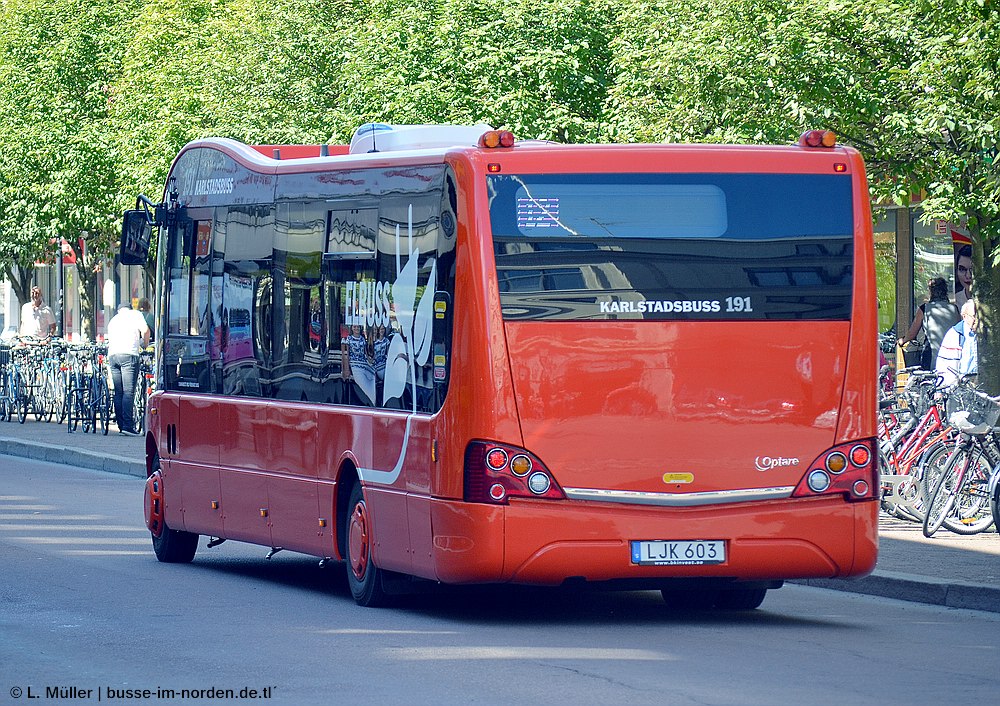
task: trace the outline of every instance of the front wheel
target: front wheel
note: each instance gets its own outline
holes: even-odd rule
[[[941,528],[945,520],[955,505],[960,478],[963,474],[963,467],[967,465],[970,459],[970,450],[959,449],[951,455],[947,465],[939,477],[926,505],[926,513],[923,523],[923,536],[930,538]]]
[[[346,539],[344,556],[346,560],[347,578],[352,595],[357,604],[366,607],[375,607],[386,604],[388,597],[383,585],[383,573],[372,561],[372,549],[374,545],[371,519],[360,483],[353,485],[348,506],[348,512],[344,520],[344,530],[343,535]]]
[[[164,505],[163,492],[163,481],[158,457],[153,459],[153,472],[146,481],[144,502],[147,526],[150,530],[154,552],[158,560],[165,563],[189,563],[194,559],[198,545],[199,535],[184,531],[170,529],[163,518]]]

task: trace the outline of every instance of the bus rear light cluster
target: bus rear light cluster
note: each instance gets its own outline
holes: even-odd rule
[[[495,148],[502,147],[506,148],[513,147],[515,142],[515,138],[513,132],[502,130],[490,130],[482,134],[479,140],[479,147],[488,148]]]
[[[875,491],[879,486],[878,468],[875,462],[875,439],[868,439],[837,446],[827,451],[810,464],[809,469],[794,491],[792,497],[810,497],[821,495],[842,494],[850,501],[872,500],[876,498]]]
[[[810,130],[805,132],[800,136],[799,145],[805,147],[810,147],[819,148],[817,147],[831,148],[836,146],[837,138],[834,132],[827,130]]]
[[[510,497],[525,497],[559,499],[566,497],[563,492],[542,462],[535,456],[523,449],[509,445],[483,441],[473,441],[468,445],[465,456],[464,475],[464,501],[496,504],[508,504]]]

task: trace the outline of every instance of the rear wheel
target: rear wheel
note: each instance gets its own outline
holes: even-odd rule
[[[17,373],[15,377],[14,397],[15,401],[17,415],[19,423],[23,424],[26,420],[31,400],[28,389],[21,374]]]
[[[743,610],[754,610],[762,604],[767,592],[768,588],[733,588],[729,589],[693,589],[673,590],[665,589],[660,592],[669,609],[674,610],[707,610],[714,609],[734,611]]]
[[[957,534],[971,535],[986,531],[993,523],[988,487],[990,482],[991,462],[982,449],[976,448],[965,474],[961,488],[956,489],[956,500],[951,514],[945,517],[943,524],[945,528]]]
[[[382,572],[372,561],[372,549],[374,545],[371,518],[364,497],[361,485],[357,483],[352,488],[344,524],[343,536],[346,538],[345,555],[348,583],[353,597],[358,605],[369,607],[384,605],[389,598],[384,588]]]
[[[743,589],[721,590],[715,604],[717,608],[724,610],[753,610],[759,607],[766,597],[767,589],[763,588],[743,588]]]
[[[107,435],[109,430],[110,420],[110,408],[112,404],[107,384],[101,380],[98,386],[98,402],[97,415],[100,422],[102,434]]]
[[[952,511],[956,500],[957,486],[962,467],[969,462],[969,450],[965,449],[952,454],[946,467],[941,474],[926,504],[926,513],[923,524],[923,534],[927,537],[932,537],[935,532],[940,529],[948,515]]]

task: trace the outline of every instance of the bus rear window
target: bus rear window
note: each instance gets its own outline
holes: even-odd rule
[[[850,175],[777,174],[600,174],[489,175],[490,215],[504,318],[509,319],[605,320],[612,319],[848,319],[850,315],[853,261],[853,207]]]

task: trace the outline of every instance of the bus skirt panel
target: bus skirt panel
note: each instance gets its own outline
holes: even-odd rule
[[[556,586],[567,581],[608,582],[703,578],[750,581],[863,576],[873,571],[877,554],[877,502],[848,503],[838,498],[785,500],[725,507],[669,509],[582,502],[513,502],[504,508],[436,500],[432,505],[437,580],[452,583],[506,582]],[[724,560],[718,561],[719,542],[724,546]]]

